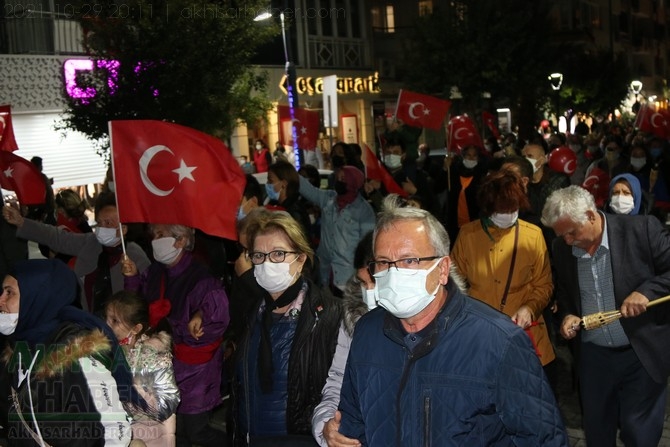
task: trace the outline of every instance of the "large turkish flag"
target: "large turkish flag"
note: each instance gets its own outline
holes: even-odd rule
[[[208,234],[236,240],[236,218],[245,184],[245,174],[227,146],[216,138],[193,129],[179,125],[160,121],[144,120],[110,122],[110,133],[119,218],[125,222],[142,222],[168,224],[179,224],[197,228]]]
[[[482,150],[483,144],[480,136],[473,121],[466,113],[455,117],[450,120],[448,126],[448,150],[459,152],[467,146],[475,146]]]
[[[387,192],[398,194],[403,197],[407,197],[408,195],[406,191],[399,185],[395,181],[391,175],[381,163],[367,144],[365,144],[364,159],[365,157],[366,176],[368,180],[376,180],[381,182],[385,187]]]

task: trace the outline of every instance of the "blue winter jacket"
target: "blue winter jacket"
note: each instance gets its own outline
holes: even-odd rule
[[[450,281],[447,287],[448,299],[442,310],[428,327],[416,334],[406,334],[399,321],[381,307],[361,317],[356,327],[346,368],[340,402],[342,421],[339,431],[347,437],[359,439],[364,446],[469,446],[569,446],[568,440],[558,407],[537,356],[527,335],[506,316],[485,304],[464,295]]]

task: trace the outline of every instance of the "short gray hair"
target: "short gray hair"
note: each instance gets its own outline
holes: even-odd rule
[[[175,238],[183,238],[186,242],[184,249],[187,251],[191,251],[194,249],[195,241],[195,232],[194,228],[182,225],[174,224],[165,224],[166,227],[170,235]],[[149,228],[152,234],[154,233],[154,225],[150,225]]]
[[[562,218],[569,218],[572,222],[583,224],[588,220],[587,211],[597,212],[597,208],[593,197],[590,192],[579,186],[573,185],[568,187],[554,191],[548,198],[543,209],[541,221],[546,226],[553,227],[556,222]]]
[[[400,221],[418,221],[426,226],[428,239],[435,252],[435,256],[449,256],[450,242],[448,234],[442,224],[428,211],[412,207],[395,207],[390,203],[385,203],[385,208],[379,214],[373,237],[373,253],[376,245],[376,240],[379,232],[389,230],[392,225]]]
[[[403,221],[417,221],[425,225],[427,229],[427,235],[431,245],[435,251],[435,255],[442,257],[449,256],[450,250],[450,241],[449,236],[443,225],[428,211],[418,208],[403,206],[402,201],[396,200],[384,201],[384,210],[378,214],[378,218],[373,237],[373,253],[379,232],[389,230],[396,222]],[[449,277],[460,291],[466,291],[465,281],[458,271],[456,266],[452,261],[450,269]]]

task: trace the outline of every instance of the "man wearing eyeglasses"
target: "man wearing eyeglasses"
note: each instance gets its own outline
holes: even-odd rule
[[[568,440],[559,410],[534,349],[527,335],[507,317],[494,309],[465,295],[461,290],[461,281],[451,267],[448,236],[442,225],[428,211],[412,208],[388,209],[380,214],[374,234],[374,261],[369,265],[376,282],[379,307],[362,317],[356,327],[345,372],[338,414],[335,419],[340,421],[339,432],[350,439],[332,445],[405,446],[540,446],[568,446]]]

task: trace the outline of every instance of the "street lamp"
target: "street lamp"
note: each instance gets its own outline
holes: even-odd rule
[[[559,104],[560,98],[560,93],[559,93],[563,80],[563,74],[556,72],[549,75],[548,78],[551,84],[552,89],[557,93],[555,93],[556,111],[556,129],[558,129],[560,110]]]
[[[300,169],[300,151],[298,145],[297,131],[295,124],[295,110],[298,106],[298,97],[296,85],[296,72],[295,65],[289,60],[288,47],[286,35],[285,20],[283,11],[280,15],[282,34],[282,40],[285,59],[285,71],[287,86],[287,95],[291,124],[294,156],[296,170]],[[255,17],[253,21],[261,21],[272,17],[271,13],[266,11]]]
[[[633,80],[630,84],[631,91],[635,94],[635,102],[632,107],[632,109],[633,113],[637,113],[639,110],[641,106],[638,100],[638,96],[642,90],[643,84],[641,81],[637,80]]]

